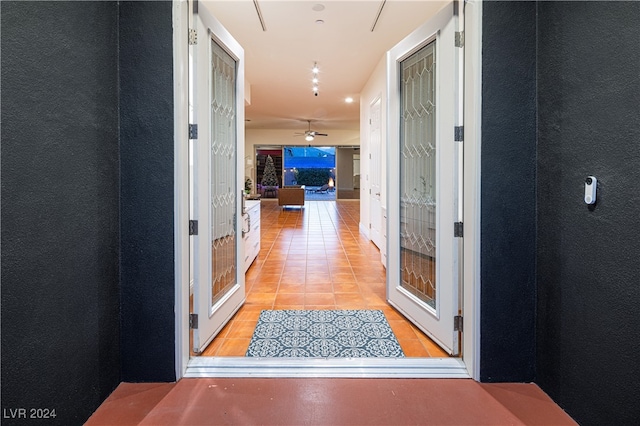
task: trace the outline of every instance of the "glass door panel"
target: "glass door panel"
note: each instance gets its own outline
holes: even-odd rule
[[[435,40],[401,63],[401,113],[402,117],[400,131],[401,145],[400,168],[400,203],[401,233],[400,244],[401,286],[433,309],[436,305],[436,144],[436,115],[435,94],[436,80],[435,57]]]
[[[211,103],[210,107],[211,119],[211,179],[212,253],[211,308],[237,283],[237,235],[235,231],[237,214],[236,207],[237,190],[236,169],[235,94],[235,60],[211,39]]]

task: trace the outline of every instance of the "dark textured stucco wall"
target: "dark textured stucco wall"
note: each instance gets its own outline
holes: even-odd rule
[[[116,2],[11,2],[1,1],[2,92],[1,228],[2,268],[2,409],[31,408],[55,409],[57,417],[40,423],[70,425],[81,424],[120,382],[118,258],[119,245],[118,226],[119,209],[117,71],[117,8]],[[2,424],[35,424],[31,421],[2,418]]]
[[[535,231],[536,92],[535,71],[536,49],[536,15],[535,2],[495,2],[483,2],[482,95],[481,217],[481,380],[493,382],[502,381],[533,381],[535,373]]]
[[[120,103],[121,187],[121,243],[122,329],[121,334],[123,381],[175,381],[174,248],[174,199],[173,194],[174,168],[172,8],[171,2],[151,1],[135,1],[120,3]]]
[[[81,425],[121,381],[174,381],[173,156],[172,8],[170,2],[0,2],[2,41],[2,233],[2,409],[35,408],[56,409],[56,418],[46,424]],[[14,420],[3,418],[2,424],[13,424]],[[15,424],[26,424],[23,419],[16,419]]]
[[[538,6],[539,147],[538,152],[538,262],[537,383],[582,425],[637,424],[640,419],[640,342],[637,337],[640,329],[640,236],[640,107],[640,2],[541,2]],[[583,202],[584,180],[588,174],[598,177],[597,204],[591,209]]]

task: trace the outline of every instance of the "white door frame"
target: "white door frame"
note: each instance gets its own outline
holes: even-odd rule
[[[382,195],[382,180],[381,176],[382,166],[382,159],[380,155],[380,149],[382,146],[382,96],[378,94],[373,101],[369,103],[367,114],[371,123],[373,115],[372,113],[374,106],[377,108],[377,117],[379,121],[377,123],[378,139],[376,150],[371,145],[372,123],[367,126],[369,137],[369,185],[370,189],[369,198],[369,219],[370,227],[368,237],[377,247],[383,250],[382,245],[385,244],[384,233],[382,229],[382,208],[383,204]],[[377,181],[377,190],[373,186],[373,181]],[[378,166],[372,169],[372,165]]]
[[[480,377],[480,189],[481,80],[482,0],[468,0],[465,7],[465,142],[464,159],[465,167],[464,222],[465,242],[464,247],[463,292],[464,314],[463,353],[461,358],[449,359],[436,358],[432,359],[409,358],[401,361],[403,367],[399,369],[398,360],[387,361],[379,359],[363,360],[348,359],[301,361],[295,366],[286,366],[276,360],[243,358],[213,358],[190,361],[189,348],[189,246],[188,223],[189,217],[188,174],[188,43],[187,39],[189,8],[187,0],[173,0],[174,56],[174,164],[175,293],[175,371],[177,380],[183,377],[407,377],[470,377],[478,381]]]
[[[173,45],[174,59],[173,68],[174,98],[174,244],[175,259],[175,365],[176,381],[183,377],[190,356],[189,327],[190,266],[189,207],[189,141],[188,137],[189,109],[188,89],[189,85],[189,59],[188,38],[189,18],[190,12],[187,0],[173,0]]]

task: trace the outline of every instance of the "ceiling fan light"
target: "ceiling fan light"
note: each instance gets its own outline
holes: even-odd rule
[[[305,136],[305,140],[311,142],[309,141],[313,141],[314,140],[314,136],[309,134]]]

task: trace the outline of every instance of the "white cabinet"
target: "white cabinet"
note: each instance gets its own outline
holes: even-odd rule
[[[244,256],[245,254],[244,265],[244,271],[246,272],[257,256],[260,250],[260,229],[261,225],[260,220],[260,209],[261,207],[260,200],[245,200],[245,213],[243,216],[244,221],[243,226]]]

